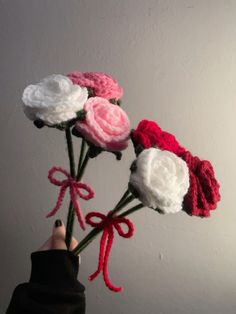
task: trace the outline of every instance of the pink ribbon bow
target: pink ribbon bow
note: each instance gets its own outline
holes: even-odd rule
[[[108,262],[110,253],[114,238],[114,227],[118,233],[121,237],[128,238],[132,237],[134,230],[134,226],[132,222],[128,219],[123,217],[110,217],[98,212],[91,212],[86,215],[86,223],[94,227],[97,227],[103,229],[103,232],[100,243],[100,248],[98,266],[97,270],[93,274],[88,277],[90,281],[94,280],[99,274],[103,270],[103,275],[104,281],[107,287],[114,292],[118,292],[122,290],[122,287],[117,287],[113,285],[110,281],[108,274]],[[128,228],[127,232],[122,230],[121,224],[125,224]],[[95,222],[91,219],[95,217],[100,218],[101,222]]]
[[[49,170],[48,174],[48,178],[51,183],[57,186],[61,186],[56,205],[53,209],[47,216],[47,218],[53,216],[58,211],[62,204],[67,188],[69,188],[71,201],[75,210],[79,223],[82,229],[85,229],[84,219],[83,218],[83,214],[78,202],[77,198],[78,196],[84,200],[88,200],[94,197],[94,191],[87,185],[83,183],[79,182],[78,182],[70,176],[70,175],[67,171],[60,167],[53,167]],[[54,177],[55,172],[56,173],[60,173],[65,175],[66,179],[63,180],[59,180]],[[87,193],[88,194],[83,194],[82,190],[86,191]]]

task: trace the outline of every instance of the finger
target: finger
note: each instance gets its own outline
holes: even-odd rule
[[[40,251],[45,251],[51,249],[51,245],[52,237],[51,237],[37,250]]]
[[[73,237],[71,241],[70,247],[70,251],[74,250],[78,244],[78,241]],[[82,256],[78,255],[79,265],[81,264],[81,257]]]
[[[51,244],[51,249],[66,249],[65,238],[65,233],[66,233],[64,224],[63,223],[61,220],[56,220],[55,224],[54,225]]]
[[[70,251],[74,250],[78,244],[78,241],[73,237],[70,244]]]

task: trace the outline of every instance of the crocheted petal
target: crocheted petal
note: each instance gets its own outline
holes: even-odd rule
[[[199,214],[199,210],[197,206],[197,184],[196,179],[193,173],[191,171],[189,172],[190,178],[190,187],[184,199],[184,210],[190,215],[194,215],[198,216]]]
[[[117,81],[115,80],[110,76],[104,73],[100,72],[76,72],[76,71],[69,74],[68,73],[68,77],[72,80],[74,84],[79,84],[77,85],[88,87],[93,89],[94,93],[95,96],[99,96],[104,98],[107,99],[113,99],[111,98],[119,99],[122,97],[123,93],[123,89],[119,86]]]
[[[100,105],[97,111],[95,107],[95,119],[97,122],[101,127],[106,134],[114,135],[119,136],[117,135],[122,135],[122,137],[124,137],[129,133],[130,125],[128,117],[124,111],[118,106],[112,104],[106,105],[108,104],[104,104],[102,108]],[[126,133],[123,132],[126,131]]]
[[[210,210],[211,209],[215,209],[217,205],[217,203],[220,199],[219,189],[219,185],[215,177],[213,168],[210,162],[205,160],[206,161],[202,161],[198,168],[198,174],[199,182],[200,182],[206,199],[209,205]]]
[[[144,148],[148,148],[152,147],[150,139],[145,134],[138,131],[137,133],[136,130],[133,134],[133,138],[136,144],[141,144]]]
[[[68,76],[72,81],[75,84],[77,84],[84,87],[88,87],[93,88],[95,84],[94,84],[93,80],[92,80],[88,77],[86,77],[86,73],[74,71],[76,72],[69,73]]]
[[[91,130],[89,126],[85,123],[84,122],[80,122],[76,124],[76,129],[83,135],[85,139],[94,144],[97,146],[101,147],[105,149],[106,149],[106,146],[104,142],[93,132],[91,132]]]
[[[115,105],[111,104],[107,101],[99,97],[95,97],[91,101],[86,103],[85,108],[87,112],[86,122],[92,132],[95,133],[97,138],[104,142],[108,143],[112,141],[115,142],[119,142],[125,140],[129,134],[130,130],[130,126],[128,117],[122,110],[121,108]],[[122,119],[119,118],[122,117]]]
[[[129,120],[126,114],[118,107],[101,98],[97,97],[94,97],[89,99],[85,106],[86,113],[86,120],[82,122],[78,122],[76,125],[77,130],[89,141],[96,145],[108,150],[115,151],[124,149],[128,146],[126,142],[130,132]],[[117,114],[117,119],[115,113],[118,109],[118,113],[122,111],[122,115]]]
[[[210,210],[209,205],[206,198],[202,188],[202,186],[200,182],[198,177],[196,178],[198,193],[198,200],[197,205],[200,210],[200,211],[205,210]]]
[[[108,143],[106,145],[106,149],[110,151],[120,151],[126,149],[128,146],[128,141],[119,143],[114,142]]]

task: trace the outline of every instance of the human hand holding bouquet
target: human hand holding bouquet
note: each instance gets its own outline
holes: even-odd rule
[[[59,187],[59,195],[55,206],[46,217],[54,216],[62,205],[63,199],[67,189],[70,194],[70,202],[68,212],[66,230],[66,246],[70,248],[75,214],[82,230],[88,225],[94,227],[74,249],[73,253],[78,256],[97,235],[102,232],[98,265],[97,270],[89,277],[92,281],[102,271],[106,286],[113,291],[117,292],[122,289],[112,284],[108,275],[108,260],[114,237],[115,231],[122,237],[127,238],[133,237],[134,225],[126,216],[145,207],[149,207],[162,214],[173,213],[184,211],[191,215],[206,217],[210,215],[210,211],[216,208],[217,203],[220,199],[219,185],[214,175],[213,167],[209,161],[201,161],[180,145],[173,135],[162,130],[154,121],[142,120],[136,129],[131,131],[129,119],[124,110],[120,107],[123,91],[116,80],[104,73],[92,72],[73,72],[66,76],[60,75],[51,75],[35,85],[30,85],[23,91],[23,108],[26,115],[39,128],[46,126],[65,132],[67,142],[70,171],[58,166],[50,168],[48,176],[50,182]],[[104,152],[109,152],[115,155],[117,160],[121,159],[122,151],[126,149],[131,138],[136,156],[130,167],[130,180],[125,184],[126,191],[114,207],[106,214],[99,212],[90,212],[84,217],[83,212],[79,204],[79,198],[89,200],[94,197],[94,190],[81,180],[90,159],[94,158]],[[73,137],[82,142],[77,167],[75,165],[75,159],[73,145]],[[136,204],[127,209],[128,204],[137,199]],[[56,174],[62,174],[64,179],[57,179]]]

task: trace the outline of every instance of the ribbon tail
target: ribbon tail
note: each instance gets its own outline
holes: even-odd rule
[[[91,281],[95,279],[100,273],[102,270],[104,262],[104,260],[105,246],[108,234],[108,231],[105,229],[102,235],[102,237],[100,243],[100,247],[99,258],[97,270],[94,273],[89,276],[89,280]]]
[[[71,198],[73,205],[75,211],[78,219],[78,221],[82,229],[85,230],[85,226],[83,213],[76,198],[76,196],[74,190],[71,189],[70,195],[71,193]]]
[[[104,258],[103,271],[103,273],[104,281],[107,287],[112,291],[116,292],[120,292],[122,289],[122,287],[117,287],[112,284],[109,278],[108,273],[108,262],[110,253],[114,238],[114,232],[112,227],[109,233],[106,250]]]
[[[47,214],[46,218],[48,218],[56,214],[57,210],[58,211],[62,204],[62,200],[63,201],[67,186],[62,186],[60,190],[57,202],[54,208]]]

